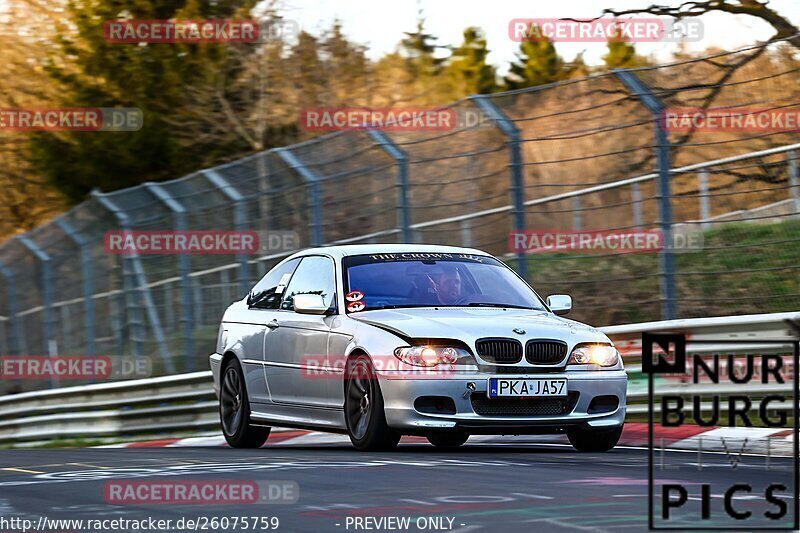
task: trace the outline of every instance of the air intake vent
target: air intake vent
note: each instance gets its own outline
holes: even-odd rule
[[[483,416],[559,416],[567,414],[573,411],[579,397],[579,392],[571,391],[566,398],[539,398],[535,399],[527,398],[522,399],[514,398],[489,398],[482,394],[474,394],[470,396],[471,405],[476,414]]]
[[[555,365],[559,364],[566,358],[567,352],[567,344],[561,341],[537,340],[530,340],[526,345],[526,359],[528,363],[542,365]]]
[[[518,340],[498,338],[496,339],[481,339],[476,342],[477,352],[484,360],[494,363],[507,364],[511,364],[520,362],[522,358],[522,345]]]

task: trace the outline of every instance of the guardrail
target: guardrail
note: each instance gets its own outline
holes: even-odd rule
[[[0,442],[15,442],[72,438],[130,435],[187,430],[211,429],[218,426],[217,405],[211,383],[211,371],[204,371],[163,377],[69,387],[9,395],[0,397]]]
[[[0,443],[20,442],[72,438],[121,437],[218,429],[218,405],[213,391],[210,370],[163,377],[62,388],[0,396]],[[601,328],[621,349],[624,359],[632,362],[636,359],[638,342],[640,356],[640,337],[643,332],[681,332],[689,335],[689,340],[751,340],[749,344],[737,345],[738,350],[761,350],[775,346],[759,344],[759,340],[795,340],[800,332],[800,312],[650,322]],[[628,390],[629,404],[645,401],[647,395],[646,390]],[[703,351],[723,350],[731,352],[730,345],[703,344]],[[629,405],[628,413],[635,414],[647,412],[645,405]],[[638,364],[626,365],[629,374],[640,373],[642,367]],[[685,392],[689,387],[678,385],[660,392]],[[750,392],[764,392],[756,387]]]

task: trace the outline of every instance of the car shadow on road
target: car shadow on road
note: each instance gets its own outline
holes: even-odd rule
[[[409,454],[429,456],[454,456],[512,454],[562,455],[576,455],[587,456],[604,454],[586,454],[577,452],[573,447],[567,444],[527,444],[523,445],[503,444],[466,444],[457,448],[438,448],[431,445],[414,443],[406,444],[401,443],[397,448],[388,451],[374,452],[362,452],[347,444],[333,444],[278,446],[266,446],[257,450],[261,452],[269,450],[283,452],[298,451],[310,451],[336,454],[345,453],[349,454],[356,453],[366,456],[373,456],[378,457],[384,454]],[[605,454],[616,452],[613,450]]]

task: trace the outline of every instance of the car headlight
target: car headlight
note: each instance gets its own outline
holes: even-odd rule
[[[607,344],[593,344],[587,343],[578,345],[573,349],[569,359],[568,364],[594,364],[605,367],[615,366],[619,359],[619,353],[615,347]]]
[[[426,367],[435,367],[441,365],[445,365],[462,366],[467,365],[475,367],[474,361],[470,353],[466,350],[462,348],[446,346],[432,346],[424,345],[420,346],[400,347],[394,350],[394,354],[399,360],[413,366]]]

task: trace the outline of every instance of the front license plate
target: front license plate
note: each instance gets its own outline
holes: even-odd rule
[[[538,379],[516,378],[489,378],[488,388],[487,389],[489,398],[502,397],[558,397],[567,395],[567,379]]]

